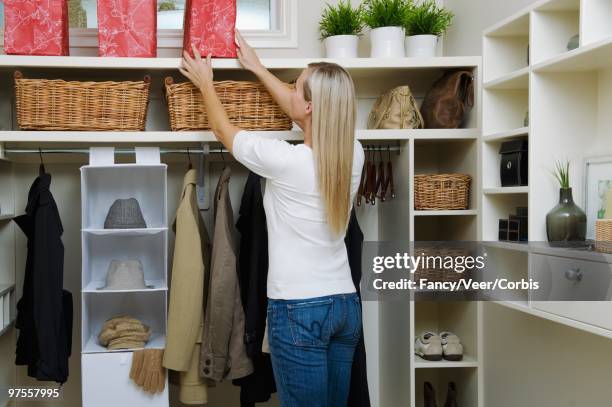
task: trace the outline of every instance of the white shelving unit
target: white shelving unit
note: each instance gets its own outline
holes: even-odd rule
[[[169,406],[167,383],[162,393],[152,396],[139,389],[129,378],[132,349],[109,350],[98,342],[98,335],[105,320],[122,314],[135,317],[151,329],[151,338],[145,343],[145,348],[165,348],[167,308],[168,229],[167,212],[167,165],[141,162],[137,151],[135,164],[91,164],[81,168],[82,221],[82,320],[81,324],[82,366],[82,395],[83,405],[92,406],[120,405],[128,400],[134,405]],[[114,260],[138,260],[143,266],[145,282],[149,287],[142,289],[108,290],[104,288],[109,265]],[[116,199],[136,198],[147,226],[141,229],[104,229],[104,222],[109,209]],[[113,392],[100,392],[100,380],[111,386]],[[159,150],[157,150],[157,162],[159,162]]]
[[[374,206],[364,205],[358,209],[358,218],[368,241],[443,240],[477,240],[481,211],[481,194],[479,141],[482,133],[481,116],[481,57],[441,57],[433,58],[371,59],[361,58],[336,61],[349,70],[354,80],[357,97],[357,137],[364,145],[399,146],[399,152],[386,153],[381,149],[383,159],[392,158],[394,171],[396,198]],[[171,75],[179,81],[183,80],[177,70],[181,60],[172,58],[27,57],[2,55],[0,61],[0,105],[0,150],[4,148],[9,162],[18,163],[19,172],[38,165],[38,157],[10,153],[18,149],[106,146],[153,146],[200,147],[204,143],[217,143],[211,132],[170,132],[166,104],[162,91],[163,77]],[[481,342],[478,338],[482,318],[479,304],[466,302],[457,305],[458,309],[469,310],[460,323],[440,322],[441,314],[418,312],[419,303],[407,301],[404,308],[392,303],[364,303],[364,322],[372,404],[377,407],[422,406],[422,382],[425,377],[436,376],[442,393],[445,379],[452,379],[462,386],[462,405],[482,407],[482,369]],[[169,245],[167,220],[149,224],[147,230],[105,231],[102,223],[114,197],[101,193],[93,200],[91,186],[114,191],[132,192],[142,189],[94,182],[105,171],[119,171],[118,164],[109,169],[84,167],[81,194],[88,203],[82,207],[82,230],[67,230],[67,234],[77,234],[82,243],[82,270],[65,269],[65,274],[81,273],[82,319],[81,324],[82,372],[99,370],[114,373],[112,387],[124,388],[132,352],[107,352],[96,343],[98,325],[113,312],[129,312],[138,315],[158,315],[148,322],[160,334],[165,331],[165,296],[167,292],[166,270],[144,264],[146,282],[156,287],[143,292],[110,292],[98,289],[104,284],[108,255],[103,249],[154,256],[148,245]],[[152,82],[146,132],[113,132],[19,131],[12,110],[12,74],[15,69],[22,71],[25,77],[101,80],[121,80],[141,78],[145,74],[151,75]],[[372,106],[380,94],[396,86],[409,85],[419,103],[431,86],[447,70],[457,68],[472,70],[476,79],[475,106],[468,115],[463,129],[367,130],[366,122]],[[462,172],[473,176],[469,207],[462,211],[414,211],[413,178],[416,173]],[[431,325],[465,335],[469,351],[464,362],[424,364],[415,359],[412,345],[419,326]],[[323,59],[263,59],[263,63],[283,80],[294,80],[308,63]],[[242,69],[236,60],[220,59],[213,61],[215,79],[252,80],[253,76]],[[61,181],[75,188],[72,174],[82,163],[82,156],[50,153],[44,160],[62,165]],[[177,175],[185,169],[176,167],[177,157],[163,156],[169,166],[168,183],[171,199],[176,200],[179,188]],[[83,374],[84,397],[105,399],[106,395],[94,376]],[[267,132],[268,136],[298,142],[303,139],[301,132],[296,128],[286,132]],[[231,184],[240,192],[247,172],[239,166],[234,166]],[[105,405],[144,405],[135,388],[121,403],[109,402]],[[111,177],[128,185],[135,185],[132,172]],[[157,217],[162,208],[143,208],[145,218]],[[155,252],[155,261],[167,264],[168,251]],[[159,334],[146,346],[164,346],[164,337]],[[16,194],[25,194],[23,186],[18,184]],[[146,248],[134,242],[147,240]],[[214,174],[204,182],[215,183]],[[379,152],[367,154],[379,160]],[[211,174],[215,169],[215,160],[211,160]],[[143,303],[150,304],[146,309],[140,308]],[[207,222],[209,211],[202,214]],[[163,211],[174,207],[171,202]],[[78,207],[67,209],[77,213]],[[145,198],[137,197],[142,205]]]
[[[575,202],[584,208],[583,162],[586,157],[612,155],[612,140],[609,136],[612,80],[612,2],[598,0],[541,0],[484,32],[483,68],[485,77],[483,95],[482,182],[482,214],[481,233],[489,251],[489,261],[496,269],[497,274],[515,279],[534,277],[550,282],[549,292],[556,292],[565,283],[564,270],[579,267],[587,274],[611,277],[610,259],[602,255],[583,260],[580,250],[541,250],[521,243],[497,242],[497,220],[508,216],[518,206],[529,207],[529,241],[546,243],[545,217],[558,201],[558,186],[550,174],[557,160],[569,159],[572,164],[570,176]],[[498,303],[504,306],[600,335],[612,338],[612,322],[597,317],[611,314],[610,302],[593,302],[533,301],[534,292],[523,291],[519,297],[501,299]],[[499,148],[502,141],[523,138],[529,140],[529,185],[522,187],[501,187],[499,180]],[[567,52],[567,42],[576,34],[580,35],[579,48]],[[529,125],[525,127],[521,116],[529,109]],[[580,291],[577,285],[566,293],[567,298]],[[529,64],[525,58],[527,45],[530,50]]]

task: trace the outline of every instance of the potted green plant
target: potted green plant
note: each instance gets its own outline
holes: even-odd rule
[[[357,58],[358,39],[361,34],[363,29],[362,10],[362,5],[355,8],[351,5],[350,0],[339,0],[337,6],[327,5],[323,11],[321,19],[319,23],[319,31],[326,49],[326,56],[329,58]]]
[[[364,23],[371,28],[370,37],[371,49],[370,56],[386,58],[391,57],[405,57],[404,41],[405,35],[403,25],[408,11],[412,3],[412,0],[365,0],[363,15]]]
[[[424,0],[417,4],[413,4],[405,15],[404,26],[406,34],[406,55],[410,57],[432,57],[436,56],[437,43],[440,36],[444,34],[450,25],[454,16],[452,12],[442,7],[437,6],[434,0]]]
[[[586,214],[580,207],[575,204],[573,198],[569,180],[569,172],[570,164],[567,160],[565,163],[557,162],[553,174],[559,183],[560,187],[559,203],[546,215],[546,222],[547,238],[550,243],[556,245],[565,245],[570,242],[581,242],[585,241],[586,235]]]

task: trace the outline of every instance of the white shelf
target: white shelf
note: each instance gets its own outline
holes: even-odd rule
[[[470,209],[466,210],[414,210],[414,216],[474,216],[478,215],[478,211],[475,209]]]
[[[87,132],[65,131],[17,131],[0,131],[0,142],[28,143],[51,142],[55,143],[60,142],[83,143],[91,144],[98,143],[189,143],[218,142],[212,131],[187,131],[183,132],[163,131],[119,132]],[[419,129],[385,130],[369,130],[361,129],[356,131],[356,137],[360,140],[397,140],[420,139],[478,139],[479,129],[470,128],[468,129]],[[290,131],[269,131],[263,132],[270,137],[290,141],[303,141],[303,131],[294,130]]]
[[[518,187],[504,187],[484,188],[483,193],[487,195],[506,194],[526,194],[530,191],[528,186],[520,186]]]
[[[0,327],[0,337],[2,336],[10,330],[13,326],[15,322],[16,318],[13,318],[10,322],[2,327]]]
[[[468,355],[464,355],[463,360],[454,362],[445,360],[437,361],[427,361],[423,359],[419,356],[415,354],[414,363],[415,369],[426,368],[475,368],[479,366],[478,361],[474,358]]]
[[[181,58],[130,58],[70,56],[66,57],[1,55],[0,60],[0,68],[14,69],[23,67],[42,68],[67,68],[125,70],[178,70],[181,63]],[[391,69],[472,67],[479,66],[481,58],[477,57],[444,57],[422,58],[357,58],[337,59],[315,58],[263,58],[262,63],[269,69],[303,69],[311,62],[325,61],[337,63],[348,69],[354,70],[365,69]],[[244,70],[237,59],[230,59],[216,58],[212,60],[214,69],[229,70]]]
[[[483,136],[483,141],[487,142],[501,140],[514,137],[525,136],[529,134],[529,127],[522,127],[506,131],[489,134]]]
[[[133,229],[82,229],[82,233],[83,232],[96,235],[110,235],[133,236],[143,236],[155,234],[160,233],[167,230],[167,228],[135,228]]]
[[[495,248],[512,251],[529,252],[530,248],[528,242],[521,242],[499,241],[485,241],[481,244],[486,247],[490,247]]]
[[[16,216],[12,213],[2,213],[4,214],[0,214],[0,221],[10,220]]]
[[[91,335],[89,339],[81,352],[86,354],[93,353],[111,353],[131,351],[136,349],[125,349],[109,350],[103,346],[98,343],[97,335]],[[164,348],[166,340],[165,335],[153,332],[155,333],[152,333],[149,341],[145,344],[145,348],[149,349],[152,348]]]
[[[141,292],[145,293],[150,292],[165,291],[168,289],[166,284],[164,280],[145,280],[145,284],[151,288],[139,289],[115,290],[98,289],[105,286],[105,282],[101,281],[91,281],[81,292],[105,294],[106,293],[133,292]]]
[[[529,84],[529,77],[530,67],[523,67],[523,68],[501,77],[487,82],[483,85],[487,89],[502,89],[506,90],[517,89],[527,89]]]
[[[539,63],[533,66],[533,71],[537,73],[556,72],[590,71],[604,69],[612,67],[612,37],[567,52]]]
[[[0,297],[2,296],[8,292],[14,291],[15,287],[15,284],[0,284]]]

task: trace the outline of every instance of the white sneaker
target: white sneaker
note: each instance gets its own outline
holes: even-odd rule
[[[441,338],[437,334],[428,331],[423,333],[415,339],[415,353],[422,358],[429,361],[437,361],[442,360],[442,351],[443,353]]]
[[[451,361],[458,361],[462,360],[463,356],[463,347],[461,343],[460,338],[456,335],[450,332],[441,332],[440,336],[442,347],[443,355],[444,359]]]

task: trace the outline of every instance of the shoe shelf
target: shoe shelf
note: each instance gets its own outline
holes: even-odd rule
[[[491,142],[498,141],[515,138],[521,136],[527,136],[529,133],[529,127],[521,127],[513,129],[507,131],[503,131],[494,133],[485,134],[483,137],[483,142]]]
[[[450,361],[446,360],[436,361],[429,361],[422,359],[419,355],[414,355],[414,365],[415,369],[419,369],[432,368],[436,369],[439,368],[477,368],[479,365],[478,361],[473,357],[469,355],[465,355],[461,361]]]
[[[464,367],[455,369],[435,368],[425,368],[417,369],[415,374],[416,398],[415,407],[425,407],[449,405],[468,406],[477,406],[481,403],[478,390],[479,386],[478,369],[471,367]],[[427,381],[432,385],[435,394],[436,404],[427,404],[424,399],[424,386]],[[451,382],[455,383],[456,391],[456,404],[447,399],[448,393],[448,387]]]

